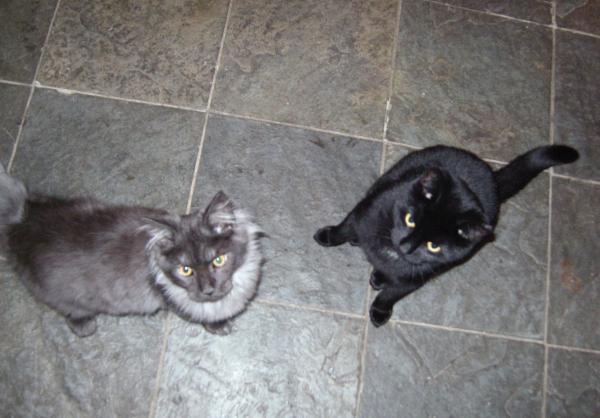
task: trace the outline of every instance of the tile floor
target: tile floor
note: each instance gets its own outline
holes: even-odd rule
[[[68,195],[91,194],[109,201],[159,206],[181,212],[205,205],[213,193],[222,188],[255,215],[270,237],[262,241],[267,260],[258,296],[227,337],[215,337],[165,311],[153,317],[101,318],[97,334],[78,340],[54,312],[34,302],[5,263],[0,261],[0,409],[6,417],[537,417],[600,416],[600,30],[599,0],[297,0],[150,0],[145,2],[54,0],[5,0],[0,3],[0,160],[34,190]],[[310,238],[317,227],[340,220],[380,172],[412,149],[440,143],[465,147],[499,165],[533,146],[555,142],[572,144],[583,154],[580,162],[542,174],[503,209],[496,240],[470,261],[398,303],[391,324],[375,330],[364,315],[374,293],[368,289],[369,266],[356,248],[321,249]]]

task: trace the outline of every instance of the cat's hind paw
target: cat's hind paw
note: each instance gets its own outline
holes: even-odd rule
[[[66,322],[73,333],[82,338],[90,336],[96,332],[97,327],[97,323],[95,317],[89,317],[85,318],[77,318],[79,319],[66,318]]]
[[[379,327],[383,325],[388,322],[392,315],[393,310],[386,311],[382,311],[378,309],[372,305],[370,309],[370,318],[371,322],[375,327]]]
[[[233,327],[230,321],[226,320],[222,321],[213,323],[203,323],[204,328],[210,333],[216,335],[223,336],[228,335],[233,331]]]

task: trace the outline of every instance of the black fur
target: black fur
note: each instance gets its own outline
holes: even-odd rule
[[[380,327],[390,319],[395,302],[421,287],[429,279],[469,259],[485,244],[492,240],[501,203],[517,193],[543,170],[555,165],[570,163],[578,159],[578,151],[566,146],[557,145],[536,148],[518,157],[502,169],[494,172],[487,163],[468,151],[444,146],[435,146],[411,153],[399,161],[373,184],[364,197],[339,225],[320,228],[313,238],[322,246],[336,246],[347,242],[361,247],[374,268],[369,284],[376,290],[380,290],[370,309],[371,322]]]

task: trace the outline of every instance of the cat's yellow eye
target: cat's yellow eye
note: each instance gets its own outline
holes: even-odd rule
[[[184,265],[180,265],[177,270],[179,275],[186,277],[187,277],[191,276],[194,272],[194,271],[191,267]]]
[[[432,253],[438,253],[441,251],[441,247],[440,246],[436,246],[433,242],[429,241],[426,245],[427,245],[427,250]]]
[[[406,226],[410,228],[414,228],[416,227],[416,223],[413,220],[412,216],[410,212],[407,212],[404,219]]]
[[[226,255],[219,255],[212,260],[212,263],[213,267],[217,268],[221,267],[225,264],[227,257]]]

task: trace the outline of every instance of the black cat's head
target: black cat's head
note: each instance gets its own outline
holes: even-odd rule
[[[221,299],[231,291],[233,284],[233,274],[243,262],[247,245],[247,236],[236,233],[236,220],[233,203],[223,192],[218,192],[203,213],[199,211],[180,217],[165,217],[158,219],[147,219],[147,229],[152,237],[150,244],[152,246],[155,265],[169,282],[165,291],[171,293],[177,288],[186,290],[188,299],[194,302],[209,302]]]
[[[478,198],[461,179],[456,179],[443,170],[436,168],[429,169],[408,173],[404,181],[398,183],[390,194],[392,200],[386,206],[388,235],[392,251],[388,253],[392,258],[397,257],[413,265],[423,265],[431,269],[435,269],[453,265],[464,260],[474,253],[477,248],[493,238],[493,226],[487,221]]]

